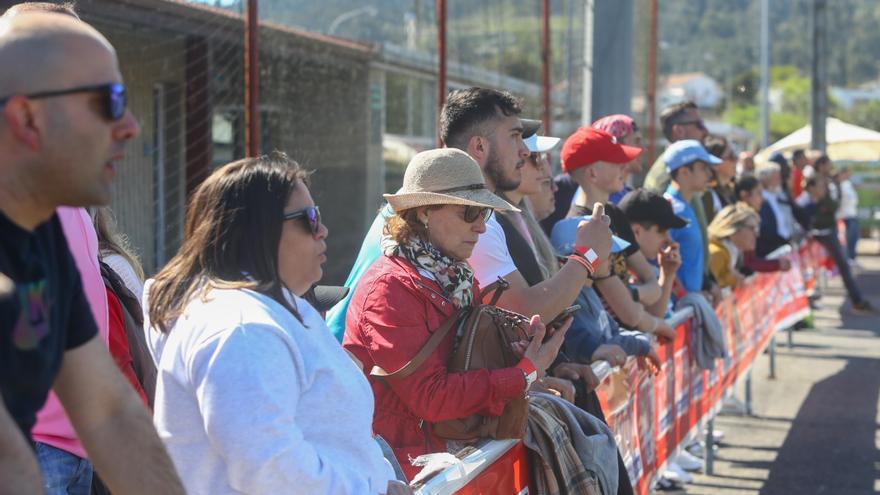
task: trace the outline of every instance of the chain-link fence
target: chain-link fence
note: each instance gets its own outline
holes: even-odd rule
[[[436,146],[437,98],[437,13],[435,0],[259,0],[259,142],[261,151],[282,150],[313,171],[313,193],[331,230],[325,283],[339,283],[344,280],[362,239],[381,202],[381,194],[399,188],[406,163],[415,152]],[[117,49],[132,108],[142,127],[142,134],[130,146],[117,180],[113,206],[121,227],[141,257],[147,273],[155,273],[179,248],[188,193],[215,167],[245,156],[245,0],[78,0],[76,8],[81,17],[105,34]],[[543,117],[541,74],[541,2],[536,0],[505,2],[482,0],[471,2],[447,1],[448,90],[475,85],[506,89],[523,99],[526,117]],[[551,74],[553,131],[564,136],[580,124],[584,1],[578,0],[551,1]]]

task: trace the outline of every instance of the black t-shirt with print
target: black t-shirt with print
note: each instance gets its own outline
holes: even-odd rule
[[[0,271],[14,283],[13,292],[0,296],[0,390],[5,406],[24,434],[28,437],[36,419],[36,414],[43,406],[56,377],[65,351],[84,344],[97,334],[96,325],[84,293],[78,270],[68,248],[58,217],[54,216],[31,232],[22,229],[0,212]]]

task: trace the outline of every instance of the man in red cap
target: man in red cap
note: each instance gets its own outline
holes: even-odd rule
[[[609,195],[620,190],[623,185],[626,166],[642,154],[642,149],[620,143],[616,137],[606,132],[589,127],[582,127],[566,140],[561,152],[562,167],[581,188],[586,195],[570,207],[568,218],[593,214],[590,205],[598,202],[605,205],[605,214],[610,217],[612,233],[629,242],[630,246],[612,258],[614,273],[619,276],[604,280],[596,279],[594,283],[600,295],[619,322],[626,328],[669,335],[675,334],[663,320],[646,313],[640,303],[651,305],[662,295],[656,275],[641,252],[626,216],[615,204],[608,202]],[[642,284],[631,287],[627,286],[630,269],[636,274]]]

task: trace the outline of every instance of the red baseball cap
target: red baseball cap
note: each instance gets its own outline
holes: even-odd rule
[[[562,170],[568,173],[600,161],[623,165],[631,161],[641,154],[643,149],[619,144],[617,138],[606,132],[586,126],[580,128],[566,140],[561,151]]]

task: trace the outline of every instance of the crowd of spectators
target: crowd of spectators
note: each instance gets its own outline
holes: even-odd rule
[[[541,134],[541,122],[524,118],[519,99],[507,92],[475,87],[450,92],[440,115],[441,148],[416,153],[406,170],[402,189],[390,194],[365,237],[344,289],[319,287],[329,231],[309,190],[309,173],[282,152],[235,161],[217,169],[191,193],[182,247],[149,281],[106,207],[116,164],[140,128],[128,108],[113,46],[68,6],[35,2],[14,6],[0,18],[0,63],[28,69],[0,81],[3,110],[0,144],[5,160],[0,176],[0,463],[0,492],[66,494],[107,493],[411,493],[410,482],[425,476],[415,458],[469,447],[481,438],[450,438],[436,425],[478,416],[487,424],[528,396],[528,421],[521,436],[531,455],[533,481],[550,493],[633,493],[633,488],[599,402],[592,363],[623,366],[630,356],[650,374],[662,367],[657,350],[677,337],[666,319],[679,307],[708,308],[708,321],[725,288],[737,287],[753,272],[792,269],[780,252],[809,235],[823,243],[842,274],[855,312],[873,313],[851,274],[858,229],[855,192],[845,168],[836,173],[828,156],[800,150],[756,165],[752,155],[738,152],[724,137],[709,134],[696,105],[687,101],[664,109],[660,121],[669,145],[637,187],[645,159],[638,124],[627,115],[608,115],[562,139]],[[493,306],[522,315],[529,337],[509,344],[519,362],[496,369],[451,370],[450,359],[461,344],[462,329],[452,324],[494,294]],[[664,488],[689,479],[688,470],[699,469],[699,444],[673,458],[658,484]],[[550,158],[558,149],[562,173],[553,178]],[[838,220],[846,226],[845,247],[838,238]],[[33,59],[42,50],[54,56]]]

